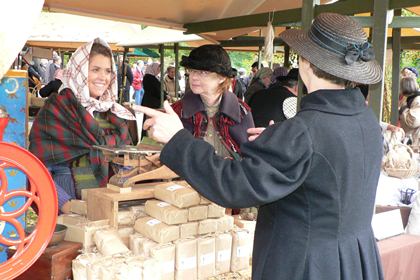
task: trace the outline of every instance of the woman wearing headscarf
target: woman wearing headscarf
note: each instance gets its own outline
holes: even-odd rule
[[[161,101],[161,83],[157,77],[160,73],[160,63],[153,63],[148,65],[145,71],[145,74],[143,78],[143,84],[144,94],[143,98],[142,105],[147,106],[153,108],[160,108],[163,101]],[[166,95],[165,97],[164,99],[166,99]]]
[[[58,194],[59,209],[63,212],[68,212],[69,200],[80,197],[81,189],[105,186],[108,180],[108,166],[99,150],[92,147],[94,145],[106,145],[113,146],[130,143],[130,138],[126,121],[136,119],[129,111],[117,103],[117,90],[116,71],[111,50],[106,42],[98,38],[78,48],[71,58],[63,74],[61,87],[58,94],[51,95],[35,120],[29,137],[30,141],[29,149],[49,168],[55,182]]]

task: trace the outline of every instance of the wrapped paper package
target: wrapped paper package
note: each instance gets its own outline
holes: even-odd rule
[[[90,280],[102,280],[101,271],[101,267],[108,265],[110,264],[108,263],[112,263],[112,257],[110,256],[104,256],[92,261],[88,263],[86,267],[87,275],[87,279]],[[78,280],[75,277],[74,280]]]
[[[82,254],[78,256],[72,261],[72,265],[73,279],[76,280],[88,280],[87,269],[88,264],[95,262],[104,257],[99,253],[85,253],[87,254]]]
[[[135,215],[129,210],[131,209],[128,209],[124,210],[119,210],[117,215],[118,225],[119,226],[133,226],[135,221]]]
[[[105,256],[109,256],[111,255],[125,253],[130,251],[127,247],[118,236],[118,232],[115,230],[99,230],[95,232],[94,237],[95,243],[98,250],[101,253]]]
[[[146,213],[150,216],[159,220],[169,225],[173,225],[180,224],[188,222],[188,209],[181,209],[171,205],[169,203],[151,199],[146,201],[145,207]]]
[[[212,203],[211,201],[204,197],[200,195],[200,204],[203,205],[207,205]]]
[[[155,197],[160,200],[164,201],[175,206],[179,208],[185,208],[197,205],[200,203],[200,196],[196,191],[189,187],[185,185],[181,185],[180,183],[175,184],[167,184],[155,186]]]
[[[109,220],[88,221],[85,217],[77,215],[70,214],[68,215],[62,215],[57,218],[57,223],[63,224],[67,226],[67,229],[65,237],[66,241],[78,242],[83,244],[83,251],[87,253],[87,252],[91,252],[95,244],[93,237],[97,230],[104,230],[110,228],[109,224]]]
[[[197,235],[198,235],[198,222],[189,222],[191,223],[181,224],[180,227],[180,239],[183,239],[189,237],[193,237]]]
[[[234,219],[233,217],[229,215],[226,215],[218,219],[216,219],[217,223],[217,232],[224,232],[232,230],[234,225]]]
[[[232,239],[232,235],[229,233],[223,233],[216,236],[216,275],[226,273],[230,271],[231,261]]]
[[[161,274],[161,280],[171,280],[175,279],[175,245],[170,243],[161,245],[155,247],[150,250],[150,255],[159,263]]]
[[[183,279],[196,280],[197,278],[197,239],[183,239],[175,242],[176,249],[175,266],[175,279],[178,280],[185,280]]]
[[[87,216],[87,202],[83,200],[79,200],[74,199],[70,200],[70,212],[84,216]]]
[[[179,226],[172,225],[168,225],[156,219],[149,217],[144,217],[137,220],[134,227],[137,232],[154,241],[160,243],[167,243],[179,239]]]
[[[207,219],[208,209],[209,208],[205,205],[197,205],[199,206],[195,206],[188,208],[188,221],[195,221]]]
[[[130,208],[130,210],[133,214],[136,221],[139,218],[147,216],[146,211],[145,213],[145,208],[144,204],[142,204],[140,205],[131,206]]]
[[[215,266],[215,238],[210,236],[205,237],[197,238],[197,279],[206,279],[215,275],[216,275]]]
[[[150,250],[154,247],[158,245],[159,244],[147,238],[140,235],[136,236],[136,234],[133,235],[130,235],[130,244],[131,250],[134,255],[141,256],[146,258],[150,257]]]
[[[213,204],[208,205],[208,218],[219,218],[224,216],[225,214],[225,208],[222,207],[216,204],[212,203]]]
[[[217,220],[215,219],[205,219],[207,220],[202,220],[197,223],[199,223],[198,228],[198,234],[204,234],[215,233],[217,230]]]
[[[158,262],[154,259],[152,258],[148,258],[143,261],[142,267],[143,271],[143,275],[142,276],[143,280],[152,280],[161,279],[161,275],[160,266]]]
[[[251,241],[250,238],[250,234],[245,230],[238,230],[236,231],[232,231],[232,246],[231,267],[231,271],[234,272],[245,269],[249,268],[250,254],[250,245]]]
[[[134,233],[134,228],[132,227],[122,227],[117,230],[118,234],[119,237],[126,246],[129,247],[129,239],[130,235]]]

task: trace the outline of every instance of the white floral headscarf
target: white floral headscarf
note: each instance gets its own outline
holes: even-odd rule
[[[160,74],[160,64],[155,62],[150,64],[146,67],[145,74],[150,74],[156,77],[157,76]]]
[[[92,98],[89,93],[88,80],[89,59],[91,48],[94,43],[98,43],[110,49],[109,45],[102,38],[97,38],[92,41],[79,47],[71,57],[64,72],[63,70],[62,85],[60,91],[65,88],[71,89],[77,99],[93,117],[93,111],[105,112],[109,110],[114,114],[123,119],[134,120],[135,118],[131,112],[121,105],[117,103],[118,97],[118,89],[115,64],[113,57],[111,57],[112,68],[111,81],[109,87],[99,99]]]

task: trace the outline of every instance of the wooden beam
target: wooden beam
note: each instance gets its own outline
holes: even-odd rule
[[[400,93],[399,85],[400,71],[401,49],[401,28],[394,28],[392,31],[392,84],[391,107],[391,114],[390,123],[396,125],[399,117],[398,107],[399,99],[399,91]],[[394,15],[401,15],[401,10],[394,10]]]
[[[187,30],[184,34],[194,34],[210,32],[233,29],[251,27],[265,27],[269,18],[269,13],[260,13],[258,14],[234,17],[229,18],[184,24],[184,28]],[[354,14],[368,12],[372,10],[373,6],[371,1],[363,0],[352,0],[350,1],[339,1],[331,4],[323,5],[316,4],[314,8],[315,9],[314,14],[317,15],[324,12],[335,12],[348,15],[352,15]],[[274,14],[273,26],[278,26],[300,22],[301,20],[302,9],[301,8],[294,9],[275,11]]]
[[[389,0],[389,9],[399,9],[403,8],[420,6],[420,0]]]
[[[392,22],[387,26],[390,28],[420,28],[420,16],[409,16],[411,17],[394,16]],[[372,17],[366,16],[354,16],[353,19],[354,19],[360,23],[363,27],[372,27],[374,23],[374,19]]]
[[[179,73],[179,43],[174,43],[174,47],[175,61],[175,79],[174,77],[175,85],[175,97],[178,98],[179,96],[179,91],[180,91],[178,79]]]
[[[369,104],[372,108],[379,122],[382,120],[382,111],[384,86],[385,60],[387,37],[387,13],[389,9],[389,0],[374,0],[374,15],[373,13],[374,22],[372,38],[372,42],[374,49],[376,59],[381,67],[382,69],[382,80],[377,84],[373,85],[369,87]]]
[[[164,74],[164,52],[165,46],[162,44],[159,45],[160,61],[160,87],[161,103],[161,107],[163,107],[163,103],[165,99],[164,98],[164,86],[163,82]]]

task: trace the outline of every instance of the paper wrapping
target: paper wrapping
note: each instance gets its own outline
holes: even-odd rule
[[[200,195],[200,205],[207,205],[212,203],[212,202],[203,196]]]
[[[220,274],[226,273],[230,271],[231,261],[232,241],[232,237],[231,233],[224,233],[217,235],[215,239],[216,247],[216,267],[215,265],[217,275]]]
[[[86,254],[82,254],[76,257],[76,259],[72,260],[72,265],[73,279],[76,280],[88,280],[87,269],[88,264],[89,264],[98,260],[99,259],[103,258],[102,254],[98,253],[88,253]]]
[[[217,230],[217,220],[215,219],[205,219],[207,220],[202,220],[197,223],[199,223],[198,228],[198,234],[204,234],[215,233]]]
[[[84,216],[87,216],[87,202],[82,200],[79,200],[74,199],[70,200],[70,212]]]
[[[143,262],[143,267],[142,265],[143,270],[143,274],[142,276],[143,280],[152,280],[161,279],[161,275],[160,266],[158,262],[154,259],[152,258],[148,258],[150,259],[145,259]]]
[[[150,250],[154,247],[159,245],[159,244],[137,233],[136,233],[129,235],[129,247],[133,254],[137,256],[141,256],[146,258],[150,257]]]
[[[94,247],[95,243],[93,238],[94,234],[97,230],[105,230],[110,228],[109,224],[109,220],[90,221],[85,217],[73,214],[69,214],[65,215],[60,215],[57,219],[57,223],[66,225],[67,227],[65,238],[66,241],[78,242],[83,244],[83,252],[92,252],[92,248]]]
[[[147,216],[146,211],[145,213],[145,208],[144,204],[142,204],[140,205],[131,206],[130,208],[130,210],[133,214],[136,221],[139,218]]]
[[[229,215],[226,215],[222,217],[217,219],[216,218],[217,224],[217,232],[224,232],[232,230],[234,225],[234,219],[233,217]]]
[[[206,237],[202,237],[197,239],[197,279],[206,279],[215,275],[216,275],[215,266],[215,238],[210,236]]]
[[[125,245],[128,247],[129,247],[129,236],[134,233],[134,228],[132,227],[122,227],[117,230],[118,234],[119,237],[124,244]]]
[[[250,254],[250,245],[251,241],[250,238],[250,234],[245,230],[238,230],[236,231],[232,231],[232,246],[231,267],[231,271],[234,272],[248,268],[251,255]]]
[[[99,258],[88,263],[86,267],[87,275],[87,279],[90,280],[102,280],[101,271],[101,267],[105,266],[108,263],[112,263],[112,257],[110,256],[106,256],[102,257],[99,257]],[[76,280],[76,278],[73,279]]]
[[[118,226],[133,226],[135,221],[135,217],[133,213],[129,209],[127,210],[119,210],[117,216]]]
[[[191,223],[181,224],[180,227],[180,239],[183,239],[189,237],[196,237],[194,236],[198,235],[198,222],[189,222]]]
[[[175,242],[176,249],[175,266],[175,279],[180,280],[188,279],[191,280],[197,280],[197,239],[183,239]]]
[[[155,198],[166,202],[175,206],[179,208],[185,208],[197,205],[200,203],[200,197],[198,193],[190,187],[179,184],[174,184],[168,185],[164,184],[166,185],[161,185],[155,186]]]
[[[225,214],[225,208],[222,207],[216,204],[212,203],[213,204],[208,205],[208,218],[219,218],[224,216]]]
[[[169,203],[151,199],[146,201],[145,207],[146,213],[150,216],[159,220],[169,225],[173,225],[180,224],[188,222],[188,217],[189,211],[186,209],[181,209],[171,205]]]
[[[208,207],[205,205],[197,205],[199,206],[195,206],[188,208],[188,221],[195,221],[207,219],[208,211]]]
[[[99,252],[105,256],[107,256],[129,252],[129,250],[119,237],[117,231],[115,230],[99,230],[95,232],[94,236],[94,240],[97,248]]]
[[[154,247],[150,250],[150,254],[158,263],[160,267],[161,275],[161,280],[171,280],[175,279],[175,246],[176,245],[168,243],[170,244],[165,244]]]
[[[151,217],[145,217],[138,219],[135,223],[134,227],[137,232],[154,241],[160,243],[167,243],[179,239],[179,226],[173,225],[168,225],[158,220]]]

